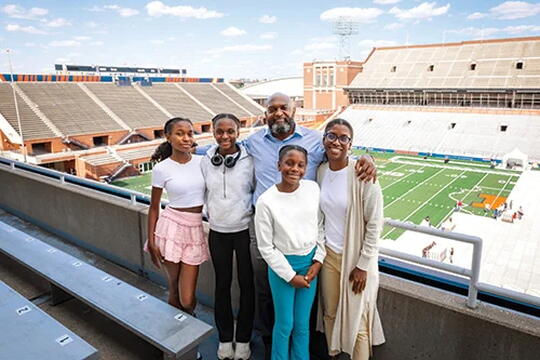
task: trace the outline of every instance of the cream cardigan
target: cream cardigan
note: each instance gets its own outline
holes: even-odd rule
[[[352,355],[359,330],[363,312],[367,311],[370,351],[372,345],[379,345],[385,342],[382,326],[376,304],[379,284],[378,261],[378,240],[383,224],[383,202],[381,189],[379,183],[365,182],[358,180],[355,174],[355,161],[349,161],[348,170],[348,185],[349,203],[347,209],[344,244],[342,258],[340,282],[341,286],[340,295],[332,338],[329,347],[329,352],[332,356],[342,352]],[[355,266],[367,271],[366,289],[361,294],[354,294],[348,277]],[[320,185],[328,168],[328,162],[319,166],[317,179]],[[319,306],[317,330],[324,331],[324,325],[322,319],[321,299],[319,299]]]

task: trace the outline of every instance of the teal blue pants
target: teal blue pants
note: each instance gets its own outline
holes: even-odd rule
[[[272,349],[271,360],[309,360],[309,325],[310,315],[316,292],[317,284],[317,277],[310,284],[310,288],[303,288],[299,289],[295,288],[276,274],[269,266],[268,269],[268,276],[274,304],[275,316],[275,321],[272,336]],[[311,265],[315,252],[315,248],[308,254],[303,256],[293,255],[287,255],[285,256],[292,268],[300,275],[305,275]]]

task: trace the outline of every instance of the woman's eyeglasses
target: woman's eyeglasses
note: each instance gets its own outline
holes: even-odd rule
[[[351,141],[351,138],[350,137],[346,135],[342,135],[338,136],[334,133],[330,132],[324,134],[325,139],[331,142],[333,142],[336,140],[338,140],[341,144],[346,145]]]

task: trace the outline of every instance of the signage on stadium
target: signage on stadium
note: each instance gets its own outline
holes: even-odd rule
[[[187,75],[187,70],[185,69],[150,68],[128,67],[103,66],[97,65],[96,66],[90,65],[75,65],[55,64],[55,71],[78,72],[107,73],[126,73],[149,74]]]

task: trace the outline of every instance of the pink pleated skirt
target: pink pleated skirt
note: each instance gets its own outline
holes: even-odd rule
[[[166,207],[164,211],[159,216],[154,234],[156,244],[165,260],[175,263],[181,262],[191,265],[199,265],[209,259],[209,254],[208,245],[204,233],[202,225],[202,213],[195,213],[183,212]],[[145,251],[148,251],[146,244]]]

